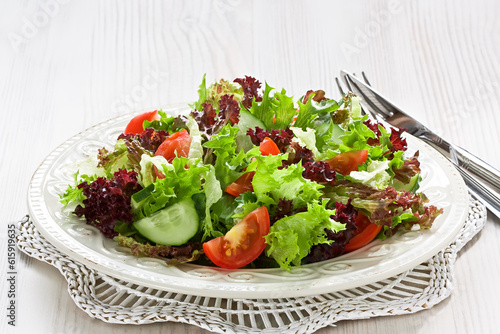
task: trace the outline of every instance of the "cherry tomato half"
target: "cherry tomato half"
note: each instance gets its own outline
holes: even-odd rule
[[[355,224],[360,232],[354,236],[346,246],[345,249],[346,252],[352,251],[362,247],[366,245],[374,239],[380,231],[383,225],[377,225],[371,222],[368,217],[360,213],[358,213]]]
[[[168,162],[172,162],[172,161],[176,156],[177,151],[177,156],[188,157],[191,142],[191,138],[187,130],[182,130],[171,135],[165,139],[155,152],[155,156],[163,155]]]
[[[218,237],[203,244],[203,249],[208,258],[217,266],[228,269],[235,269],[240,268],[254,261],[264,250],[266,246],[264,236],[268,234],[270,229],[270,218],[266,207],[260,207],[246,215],[240,222],[235,225],[227,232],[225,236]]]
[[[253,191],[252,181],[253,177],[255,174],[255,172],[247,172],[238,178],[237,180],[226,187],[225,191],[230,194],[236,197],[238,197],[242,194],[248,191]]]
[[[343,175],[348,175],[352,171],[357,171],[360,164],[366,162],[368,154],[368,150],[360,150],[358,151],[350,151],[341,153],[335,156],[327,161],[330,166],[330,168]]]
[[[143,132],[144,131],[143,124],[145,120],[151,121],[160,119],[157,110],[154,111],[148,112],[146,112],[141,114],[134,117],[128,124],[125,129],[124,134],[130,133],[135,134],[139,134]]]
[[[260,143],[259,150],[263,156],[272,155],[277,155],[281,153],[279,149],[273,140],[268,137],[265,137],[263,141]]]

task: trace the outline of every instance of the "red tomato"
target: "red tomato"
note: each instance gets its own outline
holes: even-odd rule
[[[203,244],[203,249],[208,258],[215,264],[220,267],[228,269],[235,269],[240,268],[252,262],[264,251],[266,244],[264,236],[268,234],[270,229],[270,218],[266,207],[260,207],[250,213],[228,231],[225,236],[218,237]]]
[[[168,162],[172,162],[172,161],[176,156],[176,151],[178,156],[187,157],[189,152],[191,142],[191,138],[187,130],[182,130],[171,135],[165,139],[155,152],[155,156],[163,155]]]
[[[368,217],[358,212],[356,219],[356,225],[358,229],[358,234],[354,236],[346,246],[345,249],[346,252],[352,251],[362,247],[366,245],[374,239],[380,231],[383,225],[378,225],[371,223]]]
[[[166,177],[164,173],[159,170],[158,169],[156,166],[153,166],[155,173],[157,179],[164,179]]]
[[[361,150],[359,151],[350,151],[338,154],[332,158],[327,161],[331,168],[337,172],[343,175],[348,175],[352,171],[357,171],[360,164],[366,162],[368,154],[368,150]]]
[[[272,155],[277,155],[281,153],[279,149],[273,140],[268,137],[265,137],[263,141],[260,143],[259,150],[263,156]]]
[[[134,117],[128,124],[125,129],[124,134],[130,133],[135,134],[139,134],[143,132],[144,131],[143,124],[145,120],[151,121],[160,119],[157,110],[154,111],[148,112],[146,112],[141,114]]]
[[[226,187],[225,191],[230,194],[236,197],[238,197],[242,194],[248,191],[253,191],[252,181],[253,177],[255,174],[255,172],[247,172],[238,178],[237,180]]]

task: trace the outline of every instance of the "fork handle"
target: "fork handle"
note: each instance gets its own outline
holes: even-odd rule
[[[478,200],[487,207],[489,211],[499,218],[500,218],[500,195],[499,195],[484,185],[465,168],[461,165],[469,166],[474,165],[476,169],[487,172],[482,175],[491,175],[490,179],[484,178],[487,176],[480,176],[480,181],[488,181],[487,183],[491,185],[495,185],[495,180],[497,184],[499,179],[498,173],[494,168],[488,165],[481,160],[460,147],[450,144],[443,140],[437,142],[426,136],[421,138],[442,153],[456,168],[461,175],[471,194]],[[474,160],[479,160],[480,164],[470,163],[471,159],[468,158],[472,156]],[[489,166],[492,170],[492,171],[488,169]],[[486,167],[482,165],[484,163]],[[497,174],[495,176],[495,170]]]
[[[457,169],[463,178],[469,190],[469,193],[473,196],[484,205],[485,205],[488,210],[500,219],[500,198],[495,194],[485,187],[478,181],[462,168],[457,165],[455,165]]]
[[[467,172],[472,173],[478,177],[482,182],[495,188],[496,192],[500,192],[500,171],[466,150],[456,145],[450,143],[434,133],[427,129],[426,128],[423,135],[419,136],[419,138],[423,139],[432,146],[440,151],[454,163]]]
[[[496,190],[500,192],[500,172],[493,167],[461,147],[451,144],[450,147],[450,153],[453,159],[455,159],[458,165],[466,171],[471,172],[478,176],[481,180],[497,188]]]

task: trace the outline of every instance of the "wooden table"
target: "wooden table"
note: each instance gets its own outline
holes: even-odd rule
[[[285,87],[290,94],[299,97],[309,89],[323,89],[331,96],[338,96],[334,79],[342,68],[354,72],[366,71],[375,87],[404,109],[451,141],[469,150],[499,169],[500,81],[500,4],[494,0],[466,1],[268,1],[219,0],[215,1],[129,1],[29,0],[21,2],[1,1],[0,6],[0,147],[2,188],[0,218],[3,225],[0,234],[3,245],[0,258],[2,278],[0,282],[2,316],[0,333],[202,333],[197,327],[173,323],[136,326],[113,325],[92,319],[76,307],[68,295],[66,282],[55,268],[17,253],[16,328],[7,325],[6,308],[10,300],[7,295],[7,224],[15,222],[27,213],[26,194],[31,175],[50,152],[71,136],[97,123],[127,112],[168,104],[193,101],[203,74],[211,81],[251,75],[276,87]],[[490,214],[485,229],[461,251],[456,266],[456,287],[451,297],[431,309],[410,315],[341,322],[336,326],[322,329],[318,333],[493,333],[498,331],[500,258],[500,220]]]

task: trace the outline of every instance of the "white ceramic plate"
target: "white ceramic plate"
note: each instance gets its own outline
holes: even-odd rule
[[[427,260],[450,243],[464,224],[468,206],[468,194],[465,184],[453,166],[441,155],[420,140],[407,136],[410,151],[419,150],[423,180],[421,188],[429,198],[431,203],[444,209],[444,214],[438,217],[430,230],[401,232],[383,242],[377,240],[361,249],[330,260],[294,268],[290,273],[279,269],[227,270],[190,264],[169,267],[160,259],[132,256],[127,249],[118,246],[113,240],[106,238],[96,229],[62,209],[58,195],[64,192],[68,184],[74,183],[75,162],[84,160],[104,146],[110,149],[133,115],[125,115],[97,125],[71,138],[51,153],[40,166],[33,176],[28,193],[28,203],[31,217],[42,235],[57,248],[75,260],[103,273],[143,286],[192,295],[227,298],[283,298],[322,294],[356,287],[376,282],[406,271]],[[179,105],[162,109],[170,114],[178,114],[187,110]]]

